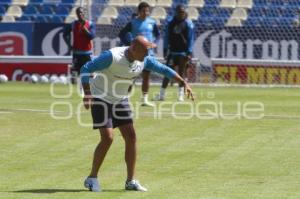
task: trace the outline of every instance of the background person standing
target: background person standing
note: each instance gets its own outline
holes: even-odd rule
[[[138,6],[138,13],[137,17],[134,18],[120,31],[119,36],[122,43],[126,45],[130,45],[131,41],[136,37],[140,35],[144,36],[147,40],[151,42],[156,43],[156,42],[160,35],[159,30],[157,26],[156,21],[150,17],[149,18],[150,12],[150,6],[149,4],[145,2],[141,2]],[[148,96],[150,77],[150,71],[146,70],[144,70],[142,74],[143,81],[142,82],[142,106],[154,106],[153,104],[148,101]],[[153,49],[149,49],[148,54],[153,56],[155,54],[154,53]]]
[[[191,60],[194,38],[194,26],[191,20],[187,18],[188,14],[187,14],[184,6],[179,4],[176,8],[175,15],[167,24],[165,31],[164,38],[164,58],[173,60],[173,66],[169,66],[173,68],[178,65],[178,73],[181,77],[185,78],[185,74],[187,63]],[[165,96],[165,90],[168,86],[169,80],[168,78],[164,78],[162,84],[159,95],[155,99],[160,101],[164,100]],[[184,101],[184,85],[179,84],[178,97],[178,101]]]
[[[72,63],[73,63],[72,72],[76,72],[79,76],[81,67],[87,62],[91,60],[92,50],[93,46],[92,39],[94,39],[95,35],[95,26],[92,22],[85,19],[84,11],[84,7],[79,7],[76,9],[76,13],[78,20],[75,21],[70,24],[72,25],[67,26],[64,30],[63,37],[65,41],[69,47],[72,51],[73,58]],[[71,41],[71,32],[73,37],[73,41]]]

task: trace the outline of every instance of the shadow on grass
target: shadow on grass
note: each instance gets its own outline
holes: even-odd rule
[[[88,190],[84,189],[28,189],[26,190],[22,190],[12,191],[10,192],[17,193],[28,193],[43,194],[47,194],[58,193],[62,192],[67,193],[85,192],[89,192]],[[103,189],[102,192],[125,192],[125,190],[123,189]]]
[[[47,194],[63,192],[86,192],[89,190],[81,189],[26,189],[28,190],[23,190],[11,191],[14,193],[32,193],[43,194]]]

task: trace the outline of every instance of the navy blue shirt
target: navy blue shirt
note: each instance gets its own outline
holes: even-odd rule
[[[194,26],[191,20],[187,19],[180,21],[175,17],[173,17],[173,19],[167,23],[167,25],[165,29],[164,42],[164,50],[165,50],[169,49],[171,53],[175,53],[187,55],[187,54],[191,55],[193,46],[194,38]]]

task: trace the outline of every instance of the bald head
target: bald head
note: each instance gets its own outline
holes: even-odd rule
[[[156,45],[150,42],[143,36],[137,36],[132,42],[130,46],[129,50],[134,60],[136,60],[143,61],[145,56],[149,55],[148,54],[148,50],[156,47]]]
[[[156,46],[156,45],[150,42],[143,36],[138,36],[132,41],[132,45],[136,45],[138,47],[142,49],[146,49],[147,50],[153,48],[157,47]]]

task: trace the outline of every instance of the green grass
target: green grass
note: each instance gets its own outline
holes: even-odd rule
[[[73,93],[72,97],[64,99],[50,97],[50,85],[44,85],[21,83],[0,84],[0,198],[40,198],[110,198],[191,199],[300,199],[300,88],[228,88],[194,87],[197,97],[196,104],[203,101],[222,102],[224,106],[224,113],[236,113],[236,102],[256,101],[263,103],[265,117],[259,120],[237,119],[212,119],[208,120],[200,119],[194,116],[187,120],[174,118],[167,114],[158,120],[151,114],[152,108],[136,108],[140,115],[135,121],[138,137],[138,153],[137,178],[150,190],[146,193],[126,192],[123,189],[126,172],[123,154],[124,150],[124,143],[117,129],[114,142],[107,156],[99,174],[104,191],[100,193],[87,192],[82,186],[83,180],[89,172],[93,150],[99,139],[99,133],[88,127],[82,127],[78,124],[76,114],[77,106],[81,99]],[[69,119],[59,120],[53,119],[48,112],[53,102],[66,102],[71,103],[73,113]],[[62,105],[55,108],[56,116],[68,116],[68,108]],[[191,111],[187,105],[177,105],[176,112],[187,113]],[[67,94],[68,86],[55,86],[55,93]],[[84,122],[91,122],[89,111],[82,110],[81,117]],[[131,100],[134,104],[139,100],[140,92],[137,86],[136,93]],[[205,113],[209,106],[204,106],[199,109],[200,113]],[[175,95],[171,95],[167,101],[176,101]],[[158,87],[151,87],[151,93],[158,92]],[[176,87],[167,90],[176,94]],[[170,109],[171,105],[166,105],[164,109]],[[36,109],[32,111],[25,109]]]

